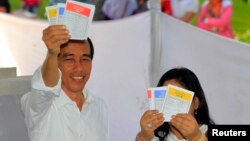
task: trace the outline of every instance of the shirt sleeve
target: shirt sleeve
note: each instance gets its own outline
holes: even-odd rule
[[[44,84],[41,72],[41,67],[39,67],[35,72],[33,75],[32,80],[32,87],[31,91],[21,97],[21,108],[25,116],[25,121],[28,128],[28,130],[33,130],[39,129],[39,128],[43,121],[44,117],[46,117],[49,110],[55,97],[59,97],[61,90],[61,72],[59,71],[60,76],[57,85],[53,87],[48,87]]]

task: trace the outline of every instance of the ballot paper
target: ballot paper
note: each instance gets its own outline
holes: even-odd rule
[[[88,31],[90,25],[93,19],[95,8],[95,6],[93,5],[75,1],[69,0],[66,3],[64,14],[63,18],[62,23],[66,25],[70,33],[71,37],[71,39],[82,40],[83,40],[87,39]]]
[[[63,18],[65,10],[65,5],[67,4],[63,3],[58,3],[57,6],[57,24],[63,24]]]
[[[49,24],[52,25],[56,25],[57,23],[57,17],[58,13],[57,10],[57,6],[55,5],[53,6],[47,6],[46,9],[46,13],[48,20]]]
[[[49,24],[52,25],[58,24],[62,24],[66,25],[66,26],[69,31],[70,36],[71,34],[71,39],[80,40],[86,40],[88,36],[88,31],[93,19],[94,14],[95,10],[95,6],[90,4],[85,3],[72,0],[67,0],[65,4],[63,3],[58,3],[57,5],[49,6],[46,7],[46,12],[48,19]]]
[[[155,87],[153,88],[148,88],[147,92],[147,96],[149,104],[149,109],[156,109],[160,111],[162,111],[162,108],[164,101],[167,90],[167,87]]]
[[[188,113],[193,98],[194,92],[172,85],[168,85],[167,90],[166,97],[165,95],[164,103],[162,109],[162,111],[164,115],[165,121],[168,122],[171,120],[171,116],[174,115],[176,115],[178,113]]]

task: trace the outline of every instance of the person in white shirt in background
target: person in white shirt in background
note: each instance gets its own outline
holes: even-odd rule
[[[104,4],[103,5],[102,10],[107,19],[104,20],[111,20],[118,19],[130,16],[136,13],[137,8],[138,10],[138,5],[136,0],[105,0]]]
[[[47,55],[42,66],[37,69],[33,75],[32,80],[32,90],[21,98],[21,106],[25,116],[25,120],[29,135],[30,141],[109,141],[107,107],[102,99],[95,96],[88,91],[85,86],[91,74],[92,62],[94,51],[93,45],[90,39],[84,40],[70,40],[69,32],[64,25],[53,25],[46,28],[43,32],[43,40],[47,48]]]
[[[172,16],[185,22],[186,22],[190,23],[195,15],[197,12],[198,14],[199,6],[199,1],[197,0],[161,0],[162,8],[166,10],[162,10],[165,11],[166,14],[170,14],[167,11],[172,11],[171,12],[171,16]],[[168,4],[166,3],[170,3],[170,7]],[[169,1],[171,2],[166,2]],[[168,5],[165,5],[166,4]]]

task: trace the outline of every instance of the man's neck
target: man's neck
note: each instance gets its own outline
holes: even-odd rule
[[[70,99],[76,103],[79,110],[80,112],[82,109],[82,107],[85,99],[83,94],[81,93],[82,94],[78,94],[72,93],[74,94],[67,94]]]
[[[69,92],[66,90],[67,91],[64,90],[66,95],[73,101],[75,102],[80,112],[82,109],[82,107],[84,103],[85,99],[84,94],[82,92],[76,93]]]

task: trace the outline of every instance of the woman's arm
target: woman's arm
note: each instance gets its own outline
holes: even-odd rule
[[[223,9],[221,13],[220,18],[210,18],[207,20],[207,24],[210,26],[222,27],[226,27],[225,26],[230,24],[232,15],[232,10],[233,12],[232,6],[228,6],[224,8]]]

